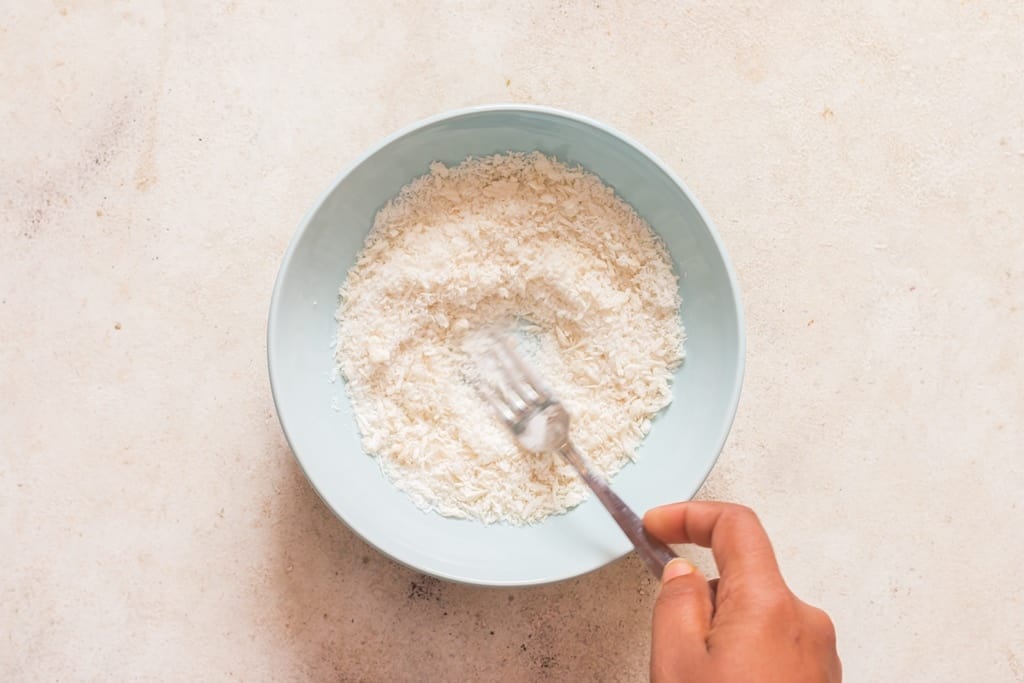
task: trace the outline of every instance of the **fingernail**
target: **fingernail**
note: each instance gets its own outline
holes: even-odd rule
[[[689,575],[695,571],[695,567],[686,560],[681,558],[674,558],[666,565],[663,571],[662,584],[680,576]]]

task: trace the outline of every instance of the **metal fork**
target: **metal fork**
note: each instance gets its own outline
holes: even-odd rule
[[[612,491],[604,477],[595,470],[589,459],[574,446],[569,435],[570,415],[563,405],[536,375],[507,338],[501,337],[495,339],[486,354],[495,363],[501,382],[482,382],[481,392],[524,449],[536,453],[558,452],[575,468],[633,544],[638,554],[652,573],[660,579],[665,565],[677,555],[665,544],[647,533],[641,520],[617,494]]]

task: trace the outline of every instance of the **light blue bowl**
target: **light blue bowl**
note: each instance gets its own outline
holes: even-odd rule
[[[705,479],[724,444],[737,407],[743,375],[745,343],[738,286],[720,241],[709,219],[679,179],[649,152],[622,134],[586,117],[541,107],[511,105],[481,107],[450,112],[416,124],[385,139],[334,180],[300,224],[284,258],[273,293],[268,326],[268,364],[275,403],[286,437],[312,485],[331,509],[365,540],[403,564],[444,579],[484,585],[529,585],[565,579],[596,569],[630,551],[631,545],[598,502],[592,499],[567,513],[531,526],[486,525],[422,512],[380,472],[377,461],[363,452],[342,379],[331,382],[338,290],[361,247],[378,209],[414,178],[427,172],[430,161],[456,164],[466,158],[502,152],[538,150],[596,173],[643,216],[668,245],[679,279],[687,337],[685,363],[675,377],[674,402],[658,419],[640,450],[637,463],[626,466],[613,481],[614,489],[639,513],[655,505],[691,498]]]

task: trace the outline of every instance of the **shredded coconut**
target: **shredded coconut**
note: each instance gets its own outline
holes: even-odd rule
[[[567,510],[585,500],[588,490],[571,467],[554,454],[539,455],[523,451],[472,387],[474,360],[466,349],[476,331],[497,326],[517,330],[525,340],[530,361],[571,412],[573,441],[608,478],[633,458],[655,415],[671,401],[671,376],[684,354],[677,281],[664,245],[635,211],[594,175],[538,153],[513,153],[470,159],[452,168],[436,162],[379,211],[360,255],[341,289],[336,360],[347,386],[364,449],[377,458],[385,474],[421,508],[449,516],[491,522],[530,523]]]

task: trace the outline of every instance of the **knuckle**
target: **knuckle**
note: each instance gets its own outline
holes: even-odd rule
[[[741,504],[735,504],[735,510],[740,514],[748,516],[756,517],[756,513],[751,507]]]
[[[741,504],[732,504],[727,514],[737,520],[759,521],[757,514],[752,508]]]
[[[763,608],[766,614],[770,615],[774,620],[792,622],[794,614],[799,614],[795,608],[793,596],[786,591],[780,590],[766,593],[763,598],[764,602]]]
[[[801,603],[801,608],[800,615],[805,628],[814,638],[830,647],[834,647],[836,642],[836,630],[833,621],[825,611],[821,609],[805,603]]]
[[[812,608],[812,620],[816,634],[826,642],[830,644],[835,644],[836,640],[836,630],[833,622],[827,613],[820,609],[816,608]]]

